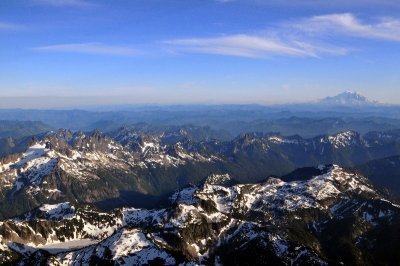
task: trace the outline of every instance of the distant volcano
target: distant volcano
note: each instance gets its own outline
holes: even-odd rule
[[[341,105],[354,106],[375,105],[379,104],[379,102],[370,100],[364,96],[356,92],[353,92],[347,91],[334,96],[332,96],[324,98],[320,100],[319,101],[320,104],[333,105]]]

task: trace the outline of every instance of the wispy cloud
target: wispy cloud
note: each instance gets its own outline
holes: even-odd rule
[[[74,53],[78,53],[98,55],[107,55],[128,56],[132,56],[140,54],[140,51],[129,47],[119,46],[106,45],[101,43],[74,43],[70,44],[62,44],[46,46],[36,47],[32,48],[32,50],[44,52],[57,52]]]
[[[181,39],[165,41],[164,43],[173,46],[177,49],[184,52],[194,52],[225,55],[255,58],[267,58],[276,55],[280,55],[302,57],[317,57],[321,54],[327,53],[332,54],[347,54],[347,49],[339,47],[322,47],[298,40],[293,40],[274,38],[252,35],[240,34],[242,35],[234,35],[212,38],[203,38]]]
[[[26,27],[16,24],[10,23],[0,22],[0,30],[20,30],[25,28]]]
[[[350,13],[343,13],[339,14],[332,14],[319,16],[315,16],[311,18],[305,19],[291,26],[303,31],[310,33],[319,34],[323,33],[326,34],[334,34],[336,35],[341,34],[356,37],[387,40],[394,41],[400,41],[400,20],[398,19],[385,17],[377,19],[372,23],[367,23],[362,21],[354,15]]]
[[[319,57],[325,54],[336,55],[345,55],[354,50],[358,50],[357,47],[344,47],[341,41],[343,36],[349,36],[355,38],[363,38],[376,39],[386,41],[400,41],[400,20],[388,17],[376,19],[373,23],[365,23],[354,15],[350,13],[341,13],[339,14],[332,14],[315,16],[289,22],[284,22],[264,30],[262,33],[254,34],[240,34],[209,38],[191,38],[177,39],[165,41],[163,43],[170,46],[170,49],[180,52],[203,53],[233,56],[257,58],[267,58],[273,56]],[[334,36],[328,40],[324,37],[327,35]]]
[[[33,0],[33,3],[36,4],[47,5],[57,7],[87,7],[93,6],[97,5],[93,3],[85,0]]]

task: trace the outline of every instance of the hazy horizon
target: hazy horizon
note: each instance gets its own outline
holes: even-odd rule
[[[0,109],[81,109],[104,108],[134,107],[137,106],[204,106],[223,105],[245,105],[276,106],[313,104],[327,97],[335,96],[337,95],[327,95],[324,97],[301,101],[262,102],[258,101],[216,101],[211,99],[206,101],[190,101],[184,102],[180,101],[162,102],[131,102],[125,98],[113,97],[103,97],[93,96],[77,97],[47,96],[25,97],[21,96],[13,97],[0,97]],[[377,102],[382,106],[399,105],[383,102]],[[376,99],[367,99],[371,101]]]

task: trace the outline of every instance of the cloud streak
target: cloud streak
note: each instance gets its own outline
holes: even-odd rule
[[[342,55],[347,53],[347,49],[339,47],[324,47],[296,40],[287,40],[254,35],[239,34],[213,38],[203,38],[181,39],[165,41],[165,44],[174,46],[178,51],[203,53],[224,55],[254,58],[266,58],[274,56],[315,57],[317,57],[321,54],[333,54]]]
[[[76,53],[98,55],[104,55],[127,56],[135,56],[141,53],[137,50],[129,47],[119,46],[115,46],[107,45],[100,43],[73,43],[71,44],[62,44],[46,46],[36,47],[32,48],[32,50],[42,52],[55,52],[72,53]]]
[[[209,38],[192,38],[168,40],[162,43],[170,46],[169,48],[176,51],[186,53],[200,53],[242,57],[257,58],[268,58],[272,56],[315,57],[319,57],[323,55],[346,55],[352,50],[357,50],[357,48],[342,47],[341,43],[341,37],[346,36],[356,38],[362,38],[375,39],[385,41],[400,41],[400,20],[393,18],[382,18],[378,19],[373,23],[365,23],[351,13],[341,13],[335,14],[321,15],[279,24],[266,30],[261,34],[240,34]],[[324,35],[334,36],[327,41]]]
[[[216,37],[184,38],[161,41],[162,46],[175,53],[195,53],[263,59],[279,56],[298,57],[302,58],[307,57],[317,58],[326,55],[345,55],[354,50],[358,50],[357,47],[343,47],[342,37],[363,38],[400,42],[400,19],[386,17],[377,19],[373,22],[367,23],[350,13],[321,15],[278,24],[265,30],[264,32],[256,34],[240,34],[224,35]],[[100,43],[69,43],[31,48],[36,51],[47,52],[56,52],[124,56],[134,56],[142,53],[138,50],[129,47],[108,45]],[[13,24],[0,23],[0,30],[16,28],[18,26]],[[55,1],[82,2],[77,0],[50,0]],[[334,38],[323,38],[329,36]]]
[[[350,13],[342,13],[338,14],[333,14],[318,16],[303,20],[291,26],[303,31],[310,33],[319,34],[323,33],[324,34],[346,35],[354,37],[358,37],[374,39],[379,39],[393,41],[400,41],[400,20],[393,18],[381,18],[373,23],[365,23],[352,14]]]

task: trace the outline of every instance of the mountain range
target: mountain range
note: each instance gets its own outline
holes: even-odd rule
[[[274,132],[279,132],[286,135],[300,134],[304,137],[310,137],[322,134],[330,134],[345,130],[354,130],[363,133],[380,128],[381,130],[396,129],[400,128],[400,106],[377,104],[356,93],[345,92],[336,96],[326,98],[322,100],[309,103],[270,105],[159,105],[118,106],[111,108],[96,108],[88,110],[37,110],[15,109],[0,109],[0,117],[4,120],[18,122],[29,121],[37,121],[54,129],[59,128],[68,128],[74,131],[82,130],[87,131],[98,129],[104,132],[114,131],[123,126],[139,125],[144,123],[158,127],[181,126],[187,125],[202,126],[210,126],[213,130],[223,131],[231,137],[244,133],[253,131]],[[0,127],[0,136],[18,138],[17,134],[13,135]],[[312,125],[309,130],[305,127],[300,127],[305,123]],[[318,120],[321,120],[321,126],[318,126]],[[295,117],[300,121],[292,121]]]
[[[351,265],[395,265],[400,259],[397,249],[400,243],[396,233],[400,220],[400,206],[391,202],[383,195],[364,177],[335,165],[321,166],[312,170],[317,174],[297,180],[292,176],[290,181],[272,177],[260,183],[234,185],[229,175],[210,175],[201,186],[189,186],[178,190],[169,197],[170,204],[166,208],[154,209],[121,208],[105,213],[87,206],[78,207],[68,202],[41,206],[20,216],[3,221],[0,225],[2,261],[27,265],[49,264],[54,265],[246,265],[332,265],[340,264]],[[302,169],[307,173],[311,169]]]
[[[356,93],[347,92],[312,104],[274,107],[256,106],[214,106],[136,107],[132,110],[119,111],[41,110],[0,110],[9,119],[0,123],[0,239],[0,264],[9,265],[397,265],[400,260],[398,249],[400,245],[400,109],[375,103]],[[56,129],[59,124],[72,125],[71,129]]]
[[[91,204],[104,210],[122,206],[153,207],[163,203],[170,193],[189,184],[199,184],[212,174],[228,174],[236,181],[242,183],[258,182],[269,176],[282,176],[298,168],[322,164],[336,164],[346,167],[355,167],[372,161],[400,154],[400,132],[371,132],[364,135],[351,131],[305,139],[298,136],[285,137],[278,134],[263,134],[259,133],[243,134],[230,141],[222,141],[203,135],[195,135],[190,132],[201,132],[200,128],[182,128],[178,130],[148,133],[128,128],[123,128],[108,135],[98,132],[74,132],[64,129],[35,136],[25,152],[7,155],[0,160],[0,173],[3,177],[0,181],[0,215],[4,218],[9,218],[45,203],[68,201],[74,204]],[[396,189],[394,193],[400,195],[400,191]]]

